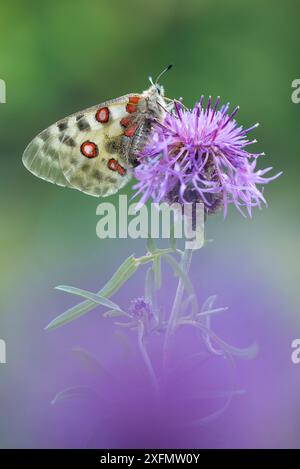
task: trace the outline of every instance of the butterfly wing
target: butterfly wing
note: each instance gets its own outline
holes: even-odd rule
[[[127,183],[130,178],[130,170],[128,137],[124,136],[124,127],[121,122],[132,117],[127,110],[128,100],[131,96],[140,96],[138,95],[127,95],[90,108],[59,121],[40,133],[27,147],[23,156],[23,162],[26,168],[38,177],[59,185],[74,188],[93,196],[107,196],[116,192]]]
[[[57,127],[58,123],[51,126],[36,136],[28,145],[23,154],[22,160],[25,167],[35,175],[45,180],[61,186],[71,186],[64,175],[60,166],[59,155],[59,141],[58,139],[59,135]]]

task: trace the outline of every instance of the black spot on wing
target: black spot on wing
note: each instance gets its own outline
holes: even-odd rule
[[[59,138],[60,141],[66,145],[71,147],[75,147],[76,145],[76,144],[73,138],[67,135],[60,135]]]
[[[90,130],[91,129],[90,125],[86,119],[85,119],[83,114],[80,114],[76,116],[77,125],[78,129],[82,131],[86,130]]]
[[[82,120],[77,123],[77,125],[78,129],[82,131],[86,130],[90,130],[90,128],[91,128],[89,123],[85,120]]]
[[[98,196],[102,195],[102,188],[100,187],[96,187],[93,189],[95,194],[100,195]]]
[[[113,184],[113,185],[117,183],[117,179],[110,176],[107,176],[105,179],[105,181],[109,183],[109,184]]]
[[[98,182],[102,182],[103,180],[103,174],[98,170],[94,170],[92,174],[93,178],[97,180]]]
[[[60,132],[61,132],[67,129],[68,127],[68,125],[66,121],[64,121],[59,123],[58,122],[57,126]]]
[[[111,154],[119,153],[121,149],[122,142],[119,136],[115,138],[111,138],[106,142],[105,147],[106,151]]]
[[[107,193],[109,191],[110,187],[108,186],[104,186],[100,188],[99,187],[100,193],[101,195],[102,193],[102,195]]]
[[[86,163],[81,166],[81,170],[84,172],[88,171],[90,168],[90,164],[88,163]]]

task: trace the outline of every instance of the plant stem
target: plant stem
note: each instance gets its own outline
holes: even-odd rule
[[[138,342],[139,346],[142,356],[143,359],[149,374],[151,382],[152,382],[154,389],[157,394],[158,390],[158,384],[156,376],[150,359],[146,348],[144,342],[144,326],[141,322],[139,327],[138,334]]]
[[[178,284],[176,293],[171,312],[167,326],[165,339],[164,346],[164,356],[166,359],[167,350],[169,346],[171,336],[176,325],[180,311],[184,290],[184,283],[180,277]],[[180,265],[184,273],[187,275],[189,271],[191,263],[193,251],[192,249],[186,249],[183,253]]]

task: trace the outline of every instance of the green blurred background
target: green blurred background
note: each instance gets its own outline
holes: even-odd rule
[[[273,166],[276,172],[283,170],[285,175],[264,189],[270,208],[255,213],[253,221],[244,220],[232,210],[225,222],[219,214],[208,225],[209,237],[214,237],[217,248],[211,252],[211,262],[218,266],[217,258],[225,250],[232,260],[234,273],[238,277],[241,263],[236,253],[246,251],[255,267],[271,286],[281,291],[285,308],[282,312],[297,337],[300,333],[299,299],[299,176],[300,166],[299,143],[300,106],[291,102],[292,80],[300,78],[299,47],[300,3],[292,0],[280,1],[201,0],[101,1],[1,1],[0,26],[0,78],[5,80],[7,88],[7,104],[0,104],[1,180],[0,185],[1,225],[1,270],[0,337],[8,341],[8,366],[0,369],[0,381],[13,380],[11,386],[22,384],[22,366],[25,353],[31,354],[32,324],[27,322],[25,311],[32,310],[35,326],[39,330],[61,310],[60,299],[56,295],[55,312],[40,300],[52,296],[52,287],[62,282],[87,287],[91,271],[99,271],[98,283],[107,278],[105,271],[112,272],[123,258],[132,252],[132,242],[98,241],[95,233],[97,200],[73,191],[48,184],[30,175],[21,164],[22,152],[31,139],[40,131],[60,118],[105,100],[131,92],[139,92],[149,86],[148,75],[156,75],[166,64],[173,63],[174,67],[162,80],[168,97],[183,97],[188,106],[202,95],[221,96],[222,102],[230,101],[232,106],[241,105],[237,120],[246,127],[258,121],[262,124],[254,132],[259,142],[254,151],[266,151],[262,166]],[[9,445],[22,440],[16,429],[18,418],[15,414],[15,428],[2,434],[2,446]],[[3,398],[9,401],[9,385]]]
[[[1,226],[1,245],[3,249],[1,266],[4,294],[12,288],[21,268],[28,268],[26,242],[42,225],[41,216],[48,222],[44,241],[48,248],[71,253],[78,248],[80,233],[75,219],[80,217],[80,225],[90,223],[94,229],[94,199],[44,183],[26,173],[21,163],[21,155],[28,142],[41,130],[60,118],[104,100],[134,91],[140,91],[149,85],[147,78],[149,74],[156,75],[167,63],[174,63],[174,69],[162,80],[169,97],[183,96],[189,106],[202,94],[222,97],[222,101],[240,105],[239,122],[249,125],[258,121],[262,124],[255,133],[259,141],[258,150],[266,152],[266,165],[284,171],[284,176],[266,190],[273,211],[280,213],[292,237],[292,226],[299,230],[296,218],[299,196],[298,172],[300,167],[299,148],[300,105],[291,103],[291,81],[299,76],[299,2],[290,0],[264,2],[187,0],[183,3],[178,0],[150,1],[85,1],[24,2],[12,0],[1,2],[0,28],[1,74],[7,85],[7,103],[0,106],[1,171],[0,202],[3,216]],[[85,236],[90,236],[89,243],[94,242],[91,226],[86,229]],[[66,234],[67,246],[60,243],[61,230]],[[291,246],[283,242],[280,248],[289,251]],[[69,213],[68,222],[62,226],[65,215]]]

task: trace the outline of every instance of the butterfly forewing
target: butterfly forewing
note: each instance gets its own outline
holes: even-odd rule
[[[93,196],[107,196],[116,192],[127,183],[131,176],[130,171],[136,162],[135,155],[141,151],[149,135],[153,119],[159,119],[163,114],[158,102],[164,103],[163,98],[159,97],[156,87],[152,86],[142,94],[130,94],[92,107],[61,120],[39,134],[27,147],[23,156],[23,162],[27,169],[38,177],[59,185],[74,188]]]
[[[64,175],[60,166],[59,155],[58,151],[59,147],[58,134],[56,124],[54,124],[34,138],[27,147],[23,155],[23,163],[27,169],[37,176],[43,179],[61,186],[70,186]]]

